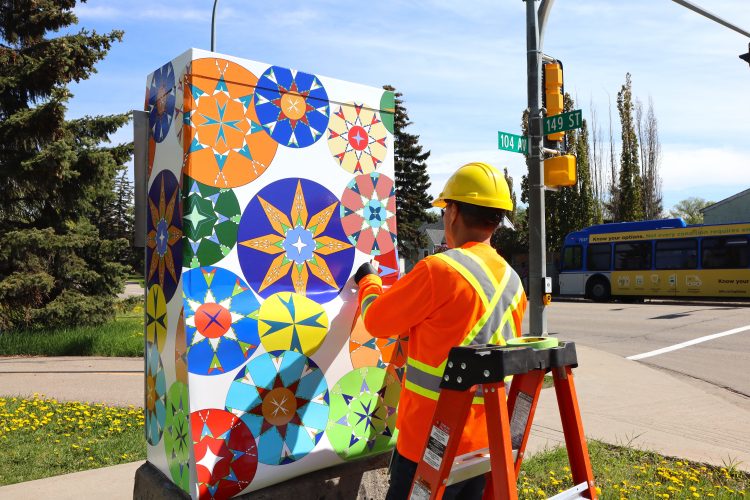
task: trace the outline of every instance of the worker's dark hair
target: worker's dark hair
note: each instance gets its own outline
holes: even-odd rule
[[[506,210],[489,207],[480,206],[452,200],[446,200],[456,205],[459,213],[462,216],[466,226],[472,229],[481,229],[493,231],[503,222],[503,219],[506,215]]]

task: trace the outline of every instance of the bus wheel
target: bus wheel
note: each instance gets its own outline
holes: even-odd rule
[[[604,302],[609,301],[610,297],[610,287],[609,283],[606,279],[602,278],[594,278],[589,282],[588,287],[588,296],[596,302]]]

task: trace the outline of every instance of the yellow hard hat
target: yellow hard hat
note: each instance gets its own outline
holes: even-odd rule
[[[448,179],[443,190],[440,195],[431,205],[441,208],[446,207],[446,200],[453,200],[475,205],[513,211],[513,204],[508,185],[503,174],[494,167],[486,163],[474,162],[462,166]]]

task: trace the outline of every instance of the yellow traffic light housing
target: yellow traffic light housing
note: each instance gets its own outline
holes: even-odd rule
[[[561,155],[544,160],[544,185],[552,187],[563,186],[570,186],[575,185],[577,181],[576,172],[576,158],[572,155]]]
[[[546,63],[544,67],[545,88],[544,95],[545,96],[544,103],[548,117],[558,115],[562,113],[564,108],[564,100],[562,91],[563,81],[563,73],[561,64],[557,63]],[[564,132],[555,133],[547,135],[548,139],[554,141],[561,141],[564,137]]]

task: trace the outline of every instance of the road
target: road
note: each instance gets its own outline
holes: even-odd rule
[[[690,378],[698,383],[702,380],[717,389],[728,390],[750,405],[750,304],[695,303],[697,304],[656,301],[637,304],[619,303],[595,303],[588,301],[555,301],[548,309],[548,331],[550,335],[624,357],[636,357],[648,353],[645,357],[636,361]],[[704,337],[725,332],[733,332],[717,338],[701,339]],[[678,345],[697,339],[697,343],[683,347]],[[655,354],[651,352],[670,347],[675,349]],[[528,332],[528,314],[524,330]]]

